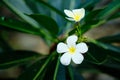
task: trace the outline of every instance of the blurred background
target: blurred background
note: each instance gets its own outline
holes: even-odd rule
[[[49,48],[42,38],[41,37],[30,34],[23,33],[11,30],[9,30],[3,35],[6,35],[5,40],[6,38],[6,40],[13,49],[18,50],[27,50],[34,51],[40,53],[42,53],[44,55],[48,55],[49,49]],[[93,39],[97,39],[105,36],[112,35],[119,33],[120,33],[120,18],[119,18],[112,20],[102,25],[101,26],[90,30],[84,34],[86,36]],[[8,69],[2,70],[0,70],[0,80],[15,80],[15,78],[16,78],[20,75],[21,71],[21,67],[13,67]],[[115,78],[107,74],[103,73],[99,73],[96,71],[93,72],[89,71],[90,72],[85,72],[82,74],[85,78],[85,80],[115,80]],[[0,16],[5,16],[9,18],[17,18],[6,6],[0,5]],[[100,0],[98,4],[97,2],[95,5],[95,9],[98,8],[104,7],[105,6],[113,0]],[[54,4],[53,6],[57,7],[56,8],[60,7],[57,4],[60,4],[60,0],[44,0],[42,1],[48,2],[52,5],[52,3],[58,3],[56,4],[57,5]],[[80,3],[85,3],[86,1],[86,3],[90,1],[91,0],[77,0],[79,4]],[[120,46],[120,44],[116,44],[114,45]],[[32,3],[28,3],[31,4],[32,6]],[[23,4],[25,3],[20,3]]]

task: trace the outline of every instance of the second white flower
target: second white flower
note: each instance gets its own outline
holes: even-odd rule
[[[69,65],[71,61],[71,59],[74,63],[78,64],[82,63],[82,62],[84,58],[82,54],[80,53],[84,53],[88,51],[88,47],[87,47],[86,43],[81,42],[81,43],[76,44],[76,43],[78,39],[79,38],[75,35],[70,36],[68,37],[66,42],[68,43],[66,44],[62,42],[60,42],[57,46],[57,52],[60,53],[64,53],[60,59],[60,62],[64,65]]]

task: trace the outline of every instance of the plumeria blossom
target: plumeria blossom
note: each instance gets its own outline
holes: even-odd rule
[[[58,43],[57,48],[57,52],[60,53],[65,53],[61,56],[60,61],[63,65],[67,65],[66,66],[70,64],[71,60],[75,63],[77,64],[81,64],[84,58],[82,54],[82,53],[86,53],[88,50],[88,45],[87,47],[86,43],[82,42],[77,44],[76,43],[78,39],[79,38],[75,35],[71,35],[73,36],[69,36],[66,41],[67,44],[66,44],[62,42]]]
[[[79,9],[69,10],[65,9],[64,12],[68,17],[66,17],[68,20],[78,22],[85,16],[85,10],[86,9],[83,8]]]

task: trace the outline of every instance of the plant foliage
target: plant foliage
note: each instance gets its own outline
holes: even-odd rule
[[[120,11],[119,13],[120,5],[120,0],[113,0],[103,7],[97,8],[97,4],[102,1],[98,0],[84,0],[84,2],[81,1],[83,0],[1,0],[0,3],[0,7],[5,7],[9,9],[15,16],[17,18],[12,18],[5,16],[0,16],[0,69],[6,69],[11,67],[16,66],[24,65],[25,67],[23,71],[19,77],[16,79],[21,80],[84,80],[84,79],[81,75],[82,71],[93,70],[98,70],[101,72],[106,73],[116,78],[116,79],[120,79],[119,72],[120,74],[120,47],[118,46],[113,45],[113,43],[120,43],[120,33],[115,35],[107,36],[94,40],[94,39],[86,41],[89,47],[89,51],[84,55],[85,59],[83,63],[77,66],[72,65],[66,66],[62,65],[59,60],[61,55],[57,54],[56,49],[56,45],[59,41],[60,41],[59,36],[69,33],[69,35],[76,34],[76,28],[72,28],[71,26],[74,26],[69,21],[65,19],[65,14],[63,13],[64,9],[69,9],[80,8],[82,7],[86,9],[86,13],[85,17],[80,23],[81,27],[77,28],[82,31],[82,34],[94,28],[98,27],[103,24],[107,23],[107,22],[120,17]],[[23,33],[36,35],[39,36],[50,46],[54,43],[55,46],[50,47],[49,48],[50,50],[49,55],[44,56],[32,51],[22,50],[14,50],[8,43],[5,37],[7,37],[7,36],[3,34],[7,32],[8,31],[15,31]],[[64,37],[62,40],[64,41]],[[92,66],[92,68],[90,67],[88,66]],[[118,75],[115,74],[117,73]]]

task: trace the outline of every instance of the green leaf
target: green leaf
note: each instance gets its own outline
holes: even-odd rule
[[[119,0],[115,0],[109,4],[106,8],[102,9],[95,10],[88,13],[85,18],[86,23],[83,25],[82,26],[81,31],[82,29],[82,34],[91,29],[99,26],[105,23],[106,21],[106,19],[105,18],[109,16],[120,7],[120,5]],[[91,17],[95,16],[94,17],[94,18]],[[113,5],[118,5],[116,6]]]
[[[68,66],[66,70],[66,72],[69,72],[67,73],[66,74],[67,79],[71,80],[75,80],[74,79],[73,67],[72,66]]]
[[[79,71],[75,69],[73,69],[74,76],[74,80],[85,80],[81,74],[77,72]]]
[[[97,19],[98,19],[97,16],[97,15],[101,10],[102,12],[102,9],[98,9],[96,10],[91,11],[85,16],[84,20],[85,19],[86,24],[88,24],[92,22]],[[94,17],[93,18],[93,16],[94,16]]]
[[[10,0],[3,0],[3,3],[9,7],[7,8],[9,8],[23,20],[32,26],[36,28],[41,28],[39,30],[40,34],[41,32],[43,36],[44,34],[44,37],[48,38],[46,40],[48,39],[51,40],[51,36],[48,34],[45,33],[49,33],[47,31],[42,28],[39,24],[40,23],[38,23],[33,19],[30,17],[26,15],[22,12],[15,6],[11,3],[10,4]]]
[[[86,11],[91,11],[93,8],[94,10],[94,8],[99,1],[100,3],[100,0],[88,0],[90,1],[86,0],[84,1],[80,1],[81,3],[78,8],[81,7],[85,8]],[[77,0],[76,2],[78,2]]]
[[[114,46],[110,44],[103,43],[96,41],[93,42],[93,43],[101,47],[106,50],[107,50],[107,54],[112,57],[116,60],[120,61],[120,57],[119,59],[120,55],[120,47]]]
[[[92,68],[96,69],[98,71],[99,69],[99,72],[105,73],[114,77],[120,79],[120,75],[119,77],[120,71],[120,66],[119,62],[114,60],[113,58],[112,60],[110,56],[108,60],[106,60],[108,61],[101,65],[90,64],[92,65]],[[117,75],[116,73],[117,71]],[[87,64],[86,63],[86,65],[87,65]]]
[[[66,77],[66,67],[64,65],[60,64],[59,65],[59,66],[57,74],[57,79],[55,80],[67,80]]]
[[[78,74],[78,72],[74,67],[70,66],[68,66],[66,72],[66,76],[67,80],[84,80],[84,79],[80,74],[79,72]]]
[[[94,67],[103,73],[110,75],[118,79],[120,79],[119,73],[120,75],[120,69],[115,68],[107,66],[101,65],[97,66],[99,65],[94,65]],[[113,65],[112,63],[111,65]],[[116,73],[117,73],[117,74],[116,75]]]
[[[76,68],[80,73],[87,72],[91,72],[98,71],[93,67],[93,63],[90,62],[86,60],[86,56],[84,60],[80,65],[79,64]],[[96,65],[96,64],[95,63],[95,65]]]
[[[58,33],[58,26],[56,22],[51,18],[47,16],[38,14],[33,14],[29,16],[31,17],[35,20],[42,26],[50,32],[55,35],[59,34]]]
[[[105,23],[107,21],[105,20],[92,20],[92,22],[91,23],[82,25],[81,30],[82,30],[82,34],[83,34],[89,30],[93,28],[97,27]]]
[[[13,4],[10,2],[13,0],[3,0],[4,4],[6,4],[8,7],[9,8],[16,14],[25,21],[34,27],[39,28],[39,26],[37,22],[33,19],[26,15],[17,7]]]
[[[45,58],[44,59],[40,59],[35,62],[30,66],[19,76],[18,80],[27,80],[25,79],[32,80],[38,80],[43,77],[44,77],[44,73],[45,75],[44,71],[45,73],[47,68],[49,69],[47,66],[49,65],[51,61],[54,54],[53,52],[52,54]],[[28,78],[28,76],[29,76],[29,77]]]
[[[40,0],[35,0],[38,2],[49,8],[54,11],[60,15],[61,15],[61,17],[65,18],[65,14],[60,11],[51,5],[44,1]]]
[[[89,30],[96,27],[101,24],[100,22],[102,21],[96,20],[92,21],[94,20],[90,21],[93,23],[84,24],[82,25],[81,30],[82,34],[83,34]],[[79,27],[79,29],[80,29],[80,28]]]
[[[35,28],[31,26],[30,25],[20,21],[12,19],[8,19],[4,17],[0,17],[0,25],[4,26],[5,27],[6,27],[17,30],[23,32],[33,34],[38,34],[36,35],[40,34],[40,30],[39,32],[40,29],[39,28]]]
[[[104,8],[98,15],[98,16],[100,19],[104,19],[110,16],[112,13],[120,8],[120,0],[113,0],[110,4],[106,5],[108,6]]]
[[[97,40],[105,43],[111,43],[118,42],[119,44],[120,40],[120,34],[117,34],[115,35],[103,37]]]
[[[89,22],[86,24],[81,25],[81,27],[78,27],[79,31],[80,29],[82,34],[83,34],[89,30],[93,28],[97,27],[105,23],[107,21],[105,20],[91,20],[89,24]],[[76,33],[77,29],[76,28],[72,30],[69,32],[69,35],[74,34]]]
[[[57,76],[58,66],[59,68],[58,56],[54,56],[54,57],[47,67],[46,68],[44,72],[44,75],[42,79],[40,75],[39,78],[40,79],[45,80],[49,79],[50,80],[56,80]]]
[[[112,20],[120,17],[120,12],[118,12],[114,14],[108,18],[108,20]]]
[[[59,70],[60,62],[60,56],[62,55],[59,54],[56,64],[55,71],[54,70],[53,80],[56,80],[58,78],[57,75]],[[64,80],[64,78],[62,79],[62,76],[61,78],[62,80]]]
[[[103,64],[107,59],[107,55],[108,51],[101,47],[97,45],[92,43],[88,43],[89,49],[87,53],[85,55],[85,60],[87,60],[89,62],[96,64]]]
[[[86,58],[83,63],[78,66],[77,69],[78,70],[81,72],[98,72],[96,73],[100,72],[107,73],[107,74],[115,77],[119,77],[120,76],[115,73],[114,72],[113,70],[115,70],[115,72],[118,71],[118,73],[120,69],[120,65],[118,61],[116,61],[110,57],[109,57],[107,61],[105,63],[101,65],[91,64],[86,61]]]
[[[112,51],[120,53],[118,52],[120,52],[120,48],[112,45],[110,44],[103,43],[98,41],[93,41],[93,43],[107,50],[111,50]]]
[[[43,69],[45,71],[46,66],[48,63],[47,64],[46,61],[48,59],[46,58],[42,59],[41,59],[35,62],[35,63],[28,67],[27,68],[18,78],[17,80],[27,80],[25,79],[31,80],[35,80],[41,75],[45,74],[43,72]],[[46,65],[44,64],[46,63]],[[28,76],[29,76],[29,77],[28,78]],[[43,74],[42,74],[42,73],[43,73]]]
[[[114,58],[109,57],[108,61],[103,64],[104,66],[117,69],[120,69],[120,62],[113,59]],[[112,65],[111,66],[111,64],[112,64]]]
[[[120,62],[120,47],[117,47],[109,44],[108,46],[108,44],[106,45],[109,49],[109,51],[108,55],[112,57],[114,59]]]
[[[24,0],[25,4],[28,6],[30,10],[32,10],[33,13],[31,14],[35,13],[38,13],[42,10],[39,10],[39,8],[35,0]],[[28,14],[30,14],[29,12]],[[31,5],[31,3],[32,3],[32,4]]]
[[[5,0],[14,6],[23,13],[28,14],[32,14],[33,13],[31,9],[26,5],[25,0],[7,0],[9,1]]]
[[[4,69],[14,66],[22,64],[31,60],[34,59],[39,56],[37,53],[30,51],[21,51],[17,50],[19,51],[12,51],[8,53],[10,54],[6,53],[1,53],[0,56],[0,69]]]

